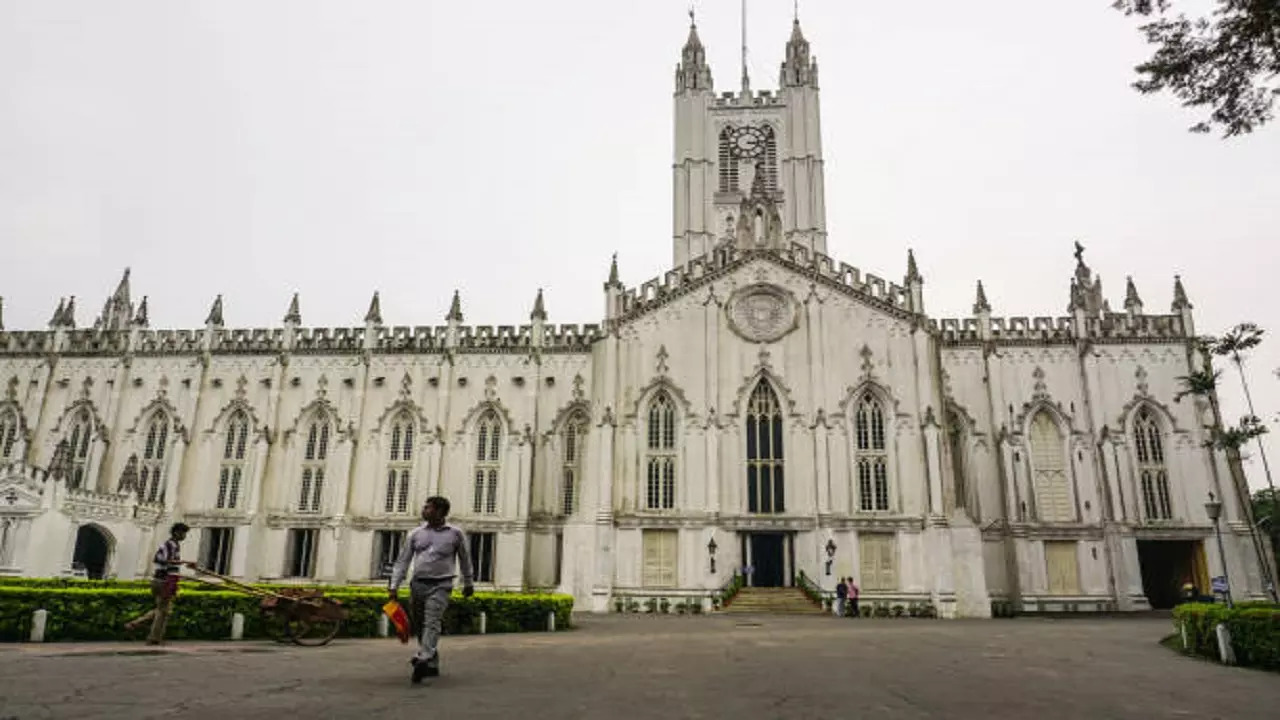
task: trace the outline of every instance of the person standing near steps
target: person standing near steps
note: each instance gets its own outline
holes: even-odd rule
[[[423,524],[410,533],[394,566],[389,586],[389,598],[398,601],[398,590],[405,578],[412,560],[413,572],[410,584],[410,613],[420,633],[420,646],[410,662],[413,667],[412,682],[419,683],[425,676],[439,676],[439,661],[438,642],[444,613],[449,603],[455,575],[455,559],[462,578],[464,598],[473,595],[473,567],[466,536],[461,529],[446,522],[450,508],[450,502],[444,497],[432,496],[425,501],[422,511]]]

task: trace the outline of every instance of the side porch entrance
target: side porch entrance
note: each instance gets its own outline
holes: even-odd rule
[[[1181,589],[1184,583],[1193,582],[1199,594],[1208,595],[1210,591],[1204,544],[1203,540],[1138,540],[1137,545],[1144,591],[1153,610],[1173,608],[1180,600]]]

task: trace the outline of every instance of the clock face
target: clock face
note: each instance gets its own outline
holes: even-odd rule
[[[764,151],[765,137],[763,131],[755,127],[739,127],[732,130],[731,141],[735,156],[741,158],[750,158],[759,156]]]

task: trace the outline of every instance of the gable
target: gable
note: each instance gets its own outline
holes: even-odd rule
[[[38,512],[41,508],[41,493],[39,489],[28,484],[27,478],[21,475],[10,475],[0,480],[0,515],[11,514],[27,514]]]
[[[857,304],[900,320],[909,320],[916,316],[909,306],[909,293],[902,287],[871,274],[863,275],[858,269],[820,254],[810,253],[801,246],[795,245],[786,251],[763,249],[741,250],[726,248],[695,260],[625,293],[622,298],[621,323],[626,324],[660,311],[673,303],[696,297],[702,304],[713,298],[726,303],[731,297],[721,288],[726,282],[735,289],[745,284],[741,278],[760,274],[761,268],[768,267],[794,292],[799,289],[802,299],[811,291],[821,290],[828,294],[844,297]]]

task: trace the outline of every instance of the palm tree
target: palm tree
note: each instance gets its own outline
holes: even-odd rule
[[[1251,414],[1244,417],[1238,427],[1224,428],[1216,390],[1222,371],[1213,369],[1211,356],[1219,345],[1215,338],[1200,338],[1194,343],[1202,358],[1202,368],[1178,378],[1183,388],[1175,393],[1174,400],[1179,402],[1188,395],[1207,400],[1212,413],[1212,424],[1208,426],[1209,438],[1203,444],[1208,448],[1219,450],[1226,454],[1241,507],[1250,526],[1250,533],[1267,588],[1274,600],[1280,600],[1273,578],[1272,566],[1266,555],[1258,535],[1258,524],[1253,518],[1253,509],[1248,497],[1247,486],[1239,460],[1241,448],[1250,440],[1266,433],[1268,429],[1257,417]],[[1214,483],[1218,496],[1222,497],[1216,462],[1210,462]]]
[[[1211,344],[1212,352],[1217,355],[1229,357],[1236,366],[1239,372],[1250,415],[1256,418],[1256,414],[1243,368],[1244,353],[1260,345],[1264,331],[1253,323],[1240,323],[1220,338],[1212,339]],[[1259,453],[1263,465],[1265,478],[1269,489],[1274,493],[1275,489],[1264,447],[1259,433],[1253,436],[1257,441]]]

